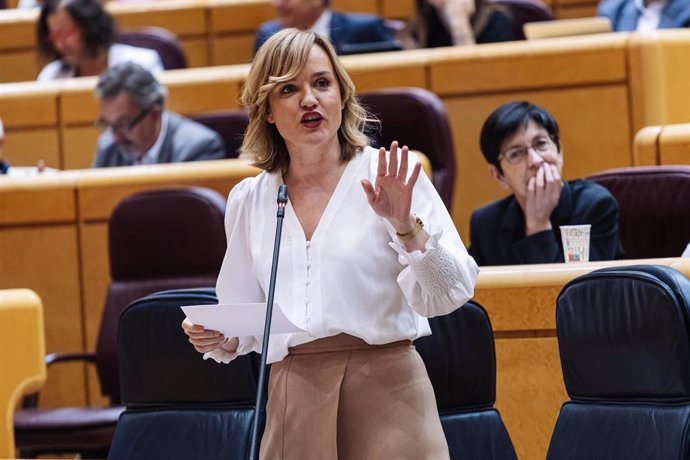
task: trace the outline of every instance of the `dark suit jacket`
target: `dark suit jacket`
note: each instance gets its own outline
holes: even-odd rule
[[[341,54],[348,45],[352,45],[381,42],[394,42],[394,37],[392,32],[386,28],[382,20],[375,16],[366,14],[348,14],[333,12],[330,27],[330,39],[337,53]],[[271,36],[283,28],[278,21],[269,21],[260,25],[256,35],[254,53]]]
[[[611,20],[612,26],[614,31],[632,31],[636,30],[640,14],[634,4],[634,0],[604,0],[599,4],[598,11],[598,15],[607,17]],[[677,28],[690,27],[690,1],[686,0],[670,0],[662,10],[660,22],[657,28]]]
[[[622,257],[623,253],[618,234],[618,206],[613,196],[604,187],[588,181],[577,180],[565,183],[557,206],[551,216],[552,230],[540,232],[525,238],[524,215],[514,195],[489,204],[472,212],[470,227],[471,245],[469,252],[475,259],[478,265],[502,265],[564,262],[560,232],[560,225],[591,224],[590,249],[590,261],[613,260]]]
[[[164,163],[220,159],[226,158],[225,149],[223,142],[218,134],[201,124],[181,116],[173,112],[167,111],[168,117],[168,125],[166,135],[161,146],[157,163]],[[133,164],[132,159],[121,151],[120,147],[113,142],[112,133],[108,131],[99,136],[98,149],[94,160],[93,167],[129,166]]]

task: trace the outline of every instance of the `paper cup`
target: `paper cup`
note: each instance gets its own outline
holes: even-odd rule
[[[562,226],[560,228],[565,262],[584,262],[589,261],[589,251],[591,224],[580,225]]]

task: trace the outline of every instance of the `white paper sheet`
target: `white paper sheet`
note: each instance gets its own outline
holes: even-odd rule
[[[207,329],[217,330],[227,337],[254,336],[262,336],[265,323],[266,303],[244,303],[242,304],[225,304],[186,306],[181,307],[185,314],[193,323],[202,325]],[[274,303],[271,325],[271,334],[305,332],[288,320],[277,303]]]

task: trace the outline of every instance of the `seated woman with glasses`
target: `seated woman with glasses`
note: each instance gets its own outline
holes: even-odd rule
[[[95,126],[106,130],[99,138],[97,151],[93,166],[102,167],[222,159],[226,157],[223,142],[217,133],[194,121],[164,109],[166,91],[149,71],[136,63],[126,62],[109,68],[102,74],[97,84],[95,93],[99,101],[99,116]]]
[[[65,78],[100,75],[106,68],[127,61],[136,62],[155,74],[163,71],[163,66],[157,51],[115,43],[115,26],[113,18],[104,9],[99,0],[44,0],[37,24],[37,45],[39,54],[47,61],[52,61],[43,68],[38,77],[38,81],[48,81]]]
[[[471,246],[469,252],[479,265],[503,265],[564,262],[560,229],[562,225],[591,224],[589,260],[614,260],[622,257],[623,253],[618,234],[618,205],[613,196],[602,186],[584,180],[562,181],[563,154],[560,143],[558,124],[551,114],[541,107],[523,101],[505,104],[493,112],[484,123],[480,137],[480,148],[489,165],[490,174],[502,188],[511,193],[510,196],[477,209],[472,213],[470,227]]]

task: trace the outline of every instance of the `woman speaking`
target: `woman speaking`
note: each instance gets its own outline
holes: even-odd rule
[[[237,185],[229,195],[226,216],[227,250],[216,286],[219,303],[265,302],[271,265],[275,223],[275,203],[279,185],[288,184],[289,196],[274,300],[290,320],[306,332],[271,336],[267,359],[272,365],[268,391],[267,422],[260,449],[262,459],[361,459],[365,458],[444,459],[449,456],[429,377],[412,341],[431,332],[426,318],[451,313],[472,297],[478,269],[466,250],[443,203],[413,155],[393,141],[390,150],[369,148],[364,126],[372,121],[356,100],[354,85],[328,42],[316,33],[287,29],[272,36],[257,52],[241,97],[250,119],[241,151],[264,172]],[[228,337],[185,320],[182,326],[197,351],[225,364],[238,355],[261,350],[261,337]]]

